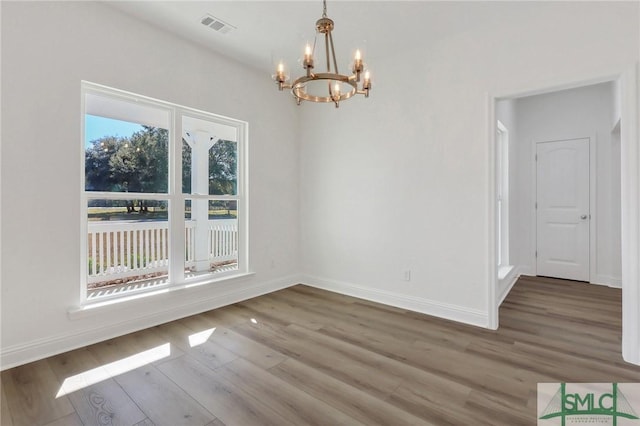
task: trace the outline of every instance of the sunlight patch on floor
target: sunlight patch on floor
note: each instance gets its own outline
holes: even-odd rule
[[[156,347],[105,365],[83,372],[65,379],[56,396],[56,398],[69,394],[108,379],[130,371],[169,356],[171,352],[170,342]]]
[[[189,341],[190,347],[194,347],[200,345],[204,343],[208,340],[215,330],[215,326],[214,328],[209,329],[196,333],[193,334],[188,337]]]

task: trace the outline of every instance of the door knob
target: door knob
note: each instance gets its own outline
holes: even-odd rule
[[[585,214],[584,214],[580,216],[580,219],[585,220],[586,220],[588,216]]]

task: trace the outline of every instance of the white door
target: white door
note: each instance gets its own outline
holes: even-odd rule
[[[589,192],[589,138],[536,143],[537,219],[537,275],[584,281],[589,281],[589,235],[590,229]]]

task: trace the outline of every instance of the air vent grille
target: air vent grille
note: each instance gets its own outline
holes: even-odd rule
[[[201,23],[206,26],[220,33],[225,34],[229,33],[231,31],[237,28],[211,15],[206,15],[201,19]]]

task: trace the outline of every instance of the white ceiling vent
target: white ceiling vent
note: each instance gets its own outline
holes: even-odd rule
[[[201,23],[206,26],[214,30],[223,34],[228,33],[237,28],[213,16],[208,14],[201,19]]]

